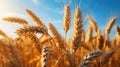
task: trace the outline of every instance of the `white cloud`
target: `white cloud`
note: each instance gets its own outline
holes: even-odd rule
[[[39,4],[39,1],[37,0],[33,0],[31,1],[35,4]]]

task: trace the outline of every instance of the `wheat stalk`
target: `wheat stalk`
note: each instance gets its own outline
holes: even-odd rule
[[[12,22],[13,22],[21,24],[28,24],[28,23],[25,19],[13,17],[7,17],[2,19],[5,21]]]
[[[65,36],[70,27],[71,15],[70,9],[69,5],[65,5],[64,10],[64,21],[63,25],[65,33]]]
[[[92,28],[96,33],[98,28],[96,22],[89,16],[87,18]]]

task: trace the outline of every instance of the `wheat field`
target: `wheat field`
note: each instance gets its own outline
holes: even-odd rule
[[[120,47],[120,27],[116,24],[115,28],[112,26],[114,25],[116,20],[117,20],[117,17],[115,17],[111,18],[106,27],[104,34],[102,34],[100,28],[97,27],[96,21],[89,16],[87,16],[88,23],[90,24],[86,33],[83,27],[83,18],[82,13],[80,7],[77,7],[74,12],[74,21],[73,34],[68,40],[67,38],[67,34],[71,26],[71,21],[72,17],[71,12],[69,5],[65,5],[64,7],[63,28],[65,35],[61,35],[57,29],[55,28],[54,24],[50,23],[46,26],[39,17],[36,16],[34,12],[29,9],[26,9],[26,12],[30,18],[30,19],[34,21],[36,25],[30,25],[28,21],[26,21],[26,19],[15,17],[5,17],[1,20],[8,22],[17,23],[22,25],[21,28],[17,29],[15,33],[17,33],[18,37],[14,38],[10,38],[8,34],[7,36],[1,29],[0,31],[0,35],[4,37],[0,39],[0,67],[120,67]],[[116,29],[116,34],[114,39],[110,39],[109,33],[110,34],[112,28],[114,28],[115,31]],[[93,33],[93,32],[95,32],[94,36]],[[39,37],[38,35],[39,33]]]

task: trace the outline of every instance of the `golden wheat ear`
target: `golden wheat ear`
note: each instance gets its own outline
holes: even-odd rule
[[[105,30],[105,34],[108,36],[114,24],[117,19],[117,17],[113,17],[108,23],[108,24]]]
[[[55,39],[56,42],[56,46],[59,48],[65,49],[64,42],[62,38],[62,37],[54,26],[50,23],[49,22],[48,26],[52,34]]]
[[[44,26],[42,27],[46,28],[47,31],[47,28],[42,22],[35,14],[35,13],[28,9],[26,9],[26,12],[34,22],[37,22],[35,23],[39,26]]]
[[[75,52],[76,50],[77,49],[79,45],[81,40],[81,37],[82,33],[81,35],[82,31],[82,15],[81,11],[79,7],[78,6],[75,10],[74,17],[74,30],[72,40],[72,47]]]
[[[42,63],[41,67],[49,67],[48,63],[49,53],[49,47],[48,46],[44,46],[42,49],[42,54],[41,63]]]
[[[93,61],[94,60],[103,54],[103,51],[101,50],[95,50],[97,51],[92,51],[88,53],[84,56],[80,62],[80,67],[90,67],[90,65]]]
[[[6,17],[1,20],[3,20],[9,22],[13,22],[21,24],[28,24],[28,23],[25,19],[13,17]]]
[[[97,25],[95,21],[89,16],[87,16],[87,18],[93,30],[97,33],[98,26]]]
[[[71,19],[71,14],[69,5],[65,5],[64,10],[64,19],[63,17],[64,20],[63,25],[65,33],[66,36],[68,29],[69,31]]]
[[[26,27],[18,29],[16,32],[18,35],[25,35],[31,33],[36,33],[47,34],[46,28],[45,30],[44,27],[36,26],[26,26]]]

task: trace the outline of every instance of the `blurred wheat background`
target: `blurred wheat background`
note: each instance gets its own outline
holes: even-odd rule
[[[15,30],[16,36],[11,37],[10,35],[9,37],[9,33],[5,33],[3,29],[0,29],[0,37],[1,35],[0,44],[0,67],[120,67],[120,52],[119,54],[120,48],[120,26],[117,20],[119,20],[119,15],[113,16],[109,20],[107,23],[102,25],[107,26],[103,29],[101,29],[99,23],[90,15],[85,15],[82,11],[81,6],[82,0],[78,0],[74,1],[70,0],[66,1],[67,0],[63,0],[63,17],[62,24],[60,25],[55,26],[55,24],[50,21],[47,24],[43,22],[41,18],[33,11],[31,9],[27,9],[23,10],[29,18],[10,16],[3,17],[1,18],[2,22],[6,23],[7,22],[15,24],[21,27]],[[34,2],[38,3],[37,0],[34,0]],[[63,32],[58,28],[60,28],[65,32]],[[111,34],[109,33],[114,32],[114,34],[109,35]],[[34,22],[32,25],[30,21]],[[73,7],[75,8],[73,10],[72,6]],[[44,18],[47,19],[49,18]]]

